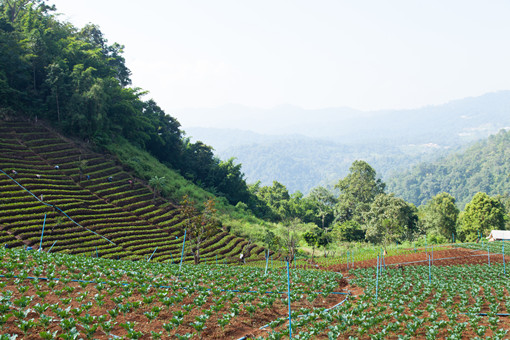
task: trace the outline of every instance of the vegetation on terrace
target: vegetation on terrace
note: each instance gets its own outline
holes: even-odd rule
[[[52,252],[67,252],[75,254],[97,254],[107,258],[146,259],[157,248],[152,260],[161,261],[180,257],[184,229],[182,225],[185,221],[178,206],[160,197],[155,197],[145,182],[135,178],[110,159],[83,148],[76,147],[39,123],[32,124],[19,121],[3,121],[0,127],[0,162],[2,170],[43,202],[38,200],[19,186],[5,174],[0,174],[1,202],[0,222],[2,242],[10,247],[30,246],[38,249],[45,214],[46,221],[42,247],[48,251],[53,245]],[[249,242],[237,237],[225,238],[226,234],[216,225],[213,232],[223,237],[211,237],[205,240],[201,253],[202,258],[217,256],[230,262],[243,250],[253,256],[262,252],[262,248],[242,249]],[[55,149],[67,151],[65,159],[54,153]],[[80,179],[80,161],[88,161],[83,173]],[[187,247],[185,261],[192,261],[193,255]],[[62,214],[62,211],[72,218],[79,226]],[[113,245],[99,235],[113,241]]]

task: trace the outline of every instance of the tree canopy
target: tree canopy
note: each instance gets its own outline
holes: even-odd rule
[[[59,22],[55,7],[47,5],[45,0],[2,0],[0,4],[0,91],[0,116],[28,116],[34,119],[45,119],[65,134],[91,142],[99,148],[121,137],[152,154],[162,163],[178,171],[188,179],[219,196],[224,196],[232,205],[242,201],[255,211],[256,199],[250,193],[239,164],[235,164],[234,159],[223,162],[214,156],[212,147],[199,142],[191,143],[175,118],[165,113],[152,98],[145,101],[146,91],[131,87],[131,73],[125,62],[123,55],[124,46],[118,43],[110,43],[97,25],[89,24],[82,28],[77,28],[66,22]]]
[[[387,179],[388,189],[404,199],[417,205],[424,204],[433,197],[442,192],[446,192],[455,197],[459,208],[463,208],[477,192],[484,192],[493,196],[510,192],[510,151],[510,131],[503,130],[488,138],[475,143],[463,151],[440,159],[434,162],[420,163],[408,171]]]
[[[452,235],[456,233],[457,222],[459,213],[459,210],[455,204],[455,198],[447,193],[440,193],[433,197],[422,209],[421,223],[423,228],[426,232],[435,232],[448,240],[453,239]]]
[[[496,199],[484,193],[478,192],[466,206],[464,211],[461,216],[462,223],[461,230],[464,238],[468,241],[474,241],[478,238],[480,233],[482,237],[488,236],[488,235],[492,229],[501,230],[505,228],[505,210],[501,203]]]
[[[338,199],[337,214],[340,221],[354,220],[361,223],[363,219],[363,213],[369,210],[370,203],[374,200],[377,195],[384,193],[385,183],[380,179],[376,177],[376,172],[366,161],[358,160],[353,162],[349,170],[349,174],[344,178],[339,180],[335,187],[339,189],[341,193]]]

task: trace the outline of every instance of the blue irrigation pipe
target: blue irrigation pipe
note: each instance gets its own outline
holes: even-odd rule
[[[375,298],[377,301],[378,293],[378,288],[379,272],[379,254],[377,257],[377,268],[376,273],[377,271],[376,278],[376,291]]]
[[[336,308],[341,305],[346,301],[348,300],[349,296],[345,296],[347,297],[339,303],[335,305],[330,308],[325,309],[324,311],[328,312]],[[260,327],[259,330],[261,330],[270,326],[270,323]],[[305,317],[311,314],[310,312],[309,314],[305,314],[297,316],[299,318]],[[238,339],[236,340],[246,340],[248,336],[244,336]],[[348,295],[350,295],[349,293]]]
[[[157,246],[148,260],[147,262],[149,262],[152,258],[156,251],[157,251],[158,247]]]
[[[253,293],[276,294],[287,294],[287,292],[271,291],[259,292],[261,291],[244,291],[233,289],[219,289],[223,292],[248,293]],[[95,284],[118,284],[118,282],[110,281],[98,281],[84,280],[72,279],[68,282],[81,282]],[[51,280],[60,281],[63,279],[59,278],[35,277],[30,277],[28,276],[23,279],[32,280],[42,280],[49,281]],[[164,288],[166,289],[173,288],[172,286],[156,285],[146,285],[140,284],[142,285],[133,285],[140,288],[145,286],[157,288]],[[323,292],[312,292],[315,294],[319,294],[324,295],[324,294],[347,295],[351,294],[348,292],[331,292],[327,293]],[[123,282],[121,285],[125,286],[130,285],[129,283]],[[5,275],[0,275],[0,278],[4,278],[8,276]],[[185,290],[190,289],[187,287],[180,287]],[[206,291],[211,291],[213,288],[207,288]],[[12,278],[17,278],[19,277],[13,274]]]
[[[472,315],[487,316],[490,314],[486,313],[463,313],[461,314]],[[493,315],[498,316],[510,316],[510,314],[508,313],[496,313]]]
[[[185,229],[185,233],[184,235],[182,248],[181,257],[180,263],[179,270],[180,271],[182,267],[183,257],[185,244],[186,238],[186,231]]]
[[[429,265],[429,285],[431,282],[431,257],[432,256],[428,255]]]
[[[4,171],[0,169],[0,172],[4,174],[8,177],[24,190],[26,191],[41,203],[45,205],[53,208],[60,211],[63,215],[64,215],[71,221],[78,226],[104,239],[114,245],[116,245],[115,243],[103,236],[81,225],[75,221],[68,215],[58,207],[54,205],[46,203],[23,186],[5,172]]]
[[[45,224],[47,215],[45,213],[44,217],[43,226],[41,236],[39,249],[41,252],[42,248],[43,234],[44,234]]]
[[[267,275],[268,264],[269,256],[269,248],[267,251],[267,255],[265,252],[266,258],[265,274],[263,275]]]
[[[96,245],[96,258],[98,258],[98,249]]]
[[[48,253],[52,251],[51,250],[57,241],[56,239],[48,251]]]
[[[506,275],[506,266],[505,259],[504,244],[504,240],[502,240],[502,250],[503,260],[504,272],[505,277]]]
[[[291,304],[290,285],[290,276],[289,263],[287,260],[287,265],[288,283],[288,295],[287,293],[288,298],[288,302],[289,318],[289,339],[292,339],[292,331],[291,312]]]

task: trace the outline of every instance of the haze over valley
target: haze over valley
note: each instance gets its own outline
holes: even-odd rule
[[[421,161],[429,161],[459,150],[473,142],[510,127],[510,90],[452,101],[446,104],[410,110],[362,111],[345,108],[336,108],[317,110],[307,110],[292,106],[281,106],[270,109],[258,109],[235,105],[229,105],[211,109],[188,109],[181,112],[184,117],[184,130],[193,141],[199,140],[213,147],[217,156],[222,159],[236,158],[236,162],[241,163],[248,182],[252,183],[259,180],[266,186],[276,180],[284,184],[292,192],[299,191],[306,193],[316,185],[330,185],[346,174],[351,163],[357,159],[363,159],[372,165],[384,179],[399,171],[404,170]],[[186,122],[192,123],[198,117],[210,117],[210,120],[202,120],[202,126],[185,126]]]

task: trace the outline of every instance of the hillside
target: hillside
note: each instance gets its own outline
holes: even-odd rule
[[[352,162],[359,159],[367,160],[383,177],[399,169],[403,170],[420,161],[435,159],[438,155],[446,153],[445,149],[431,148],[424,146],[422,151],[414,153],[409,153],[395,146],[375,143],[369,144],[358,144],[348,145],[324,139],[313,138],[299,135],[285,136],[267,136],[255,134],[245,133],[244,143],[218,150],[215,154],[222,159],[228,159],[233,157],[240,163],[249,183],[253,183],[260,180],[263,185],[270,185],[274,179],[285,185],[290,193],[300,191],[305,194],[318,185],[330,186],[346,175]],[[212,145],[224,145],[229,138],[224,138],[222,143],[220,137],[225,135],[231,130],[209,129],[204,135],[203,141]],[[190,129],[189,132],[195,136],[198,129]]]
[[[487,139],[475,143],[463,152],[451,155],[434,162],[418,164],[410,170],[387,180],[387,191],[395,193],[406,200],[417,205],[422,204],[440,192],[448,192],[456,198],[459,207],[463,208],[465,204],[469,202],[474,194],[478,192],[485,192],[490,195],[506,194],[510,193],[510,131],[503,130]]]
[[[510,125],[510,91],[503,91],[476,97],[456,100],[446,104],[411,110],[396,110],[365,112],[342,108],[318,110],[306,110],[290,106],[279,107],[268,110],[230,106],[209,110],[184,110],[185,115],[191,115],[182,122],[193,141],[200,140],[214,147],[216,155],[222,159],[236,158],[240,163],[248,181],[253,183],[260,179],[263,185],[268,185],[275,179],[284,184],[292,192],[299,190],[305,193],[319,184],[326,185],[335,182],[346,174],[352,161],[359,159],[368,161],[384,179],[398,171],[403,171],[420,162],[433,161],[449,153],[457,151],[474,141],[485,138]],[[215,128],[186,126],[200,115],[215,117],[217,121],[205,120],[202,126],[208,125]],[[226,121],[227,114],[233,118]]]
[[[135,178],[110,156],[99,154],[77,146],[39,123],[0,120],[0,158],[1,170],[13,177],[14,181],[5,174],[0,172],[0,243],[12,247],[29,246],[38,249],[45,216],[45,229],[42,247],[48,251],[53,245],[52,252],[65,252],[76,254],[98,255],[105,258],[144,259],[154,253],[153,261],[175,261],[180,255],[184,230],[183,219],[177,206],[161,198],[153,199],[154,195],[144,181]],[[230,261],[242,251],[249,251],[254,256],[263,250],[238,237],[230,235],[219,228],[214,235],[203,244],[202,260],[225,259]],[[86,168],[80,176],[79,161],[86,161]],[[187,251],[185,261],[191,261],[192,255]],[[16,182],[31,192],[24,190]],[[42,203],[34,195],[43,199]]]

